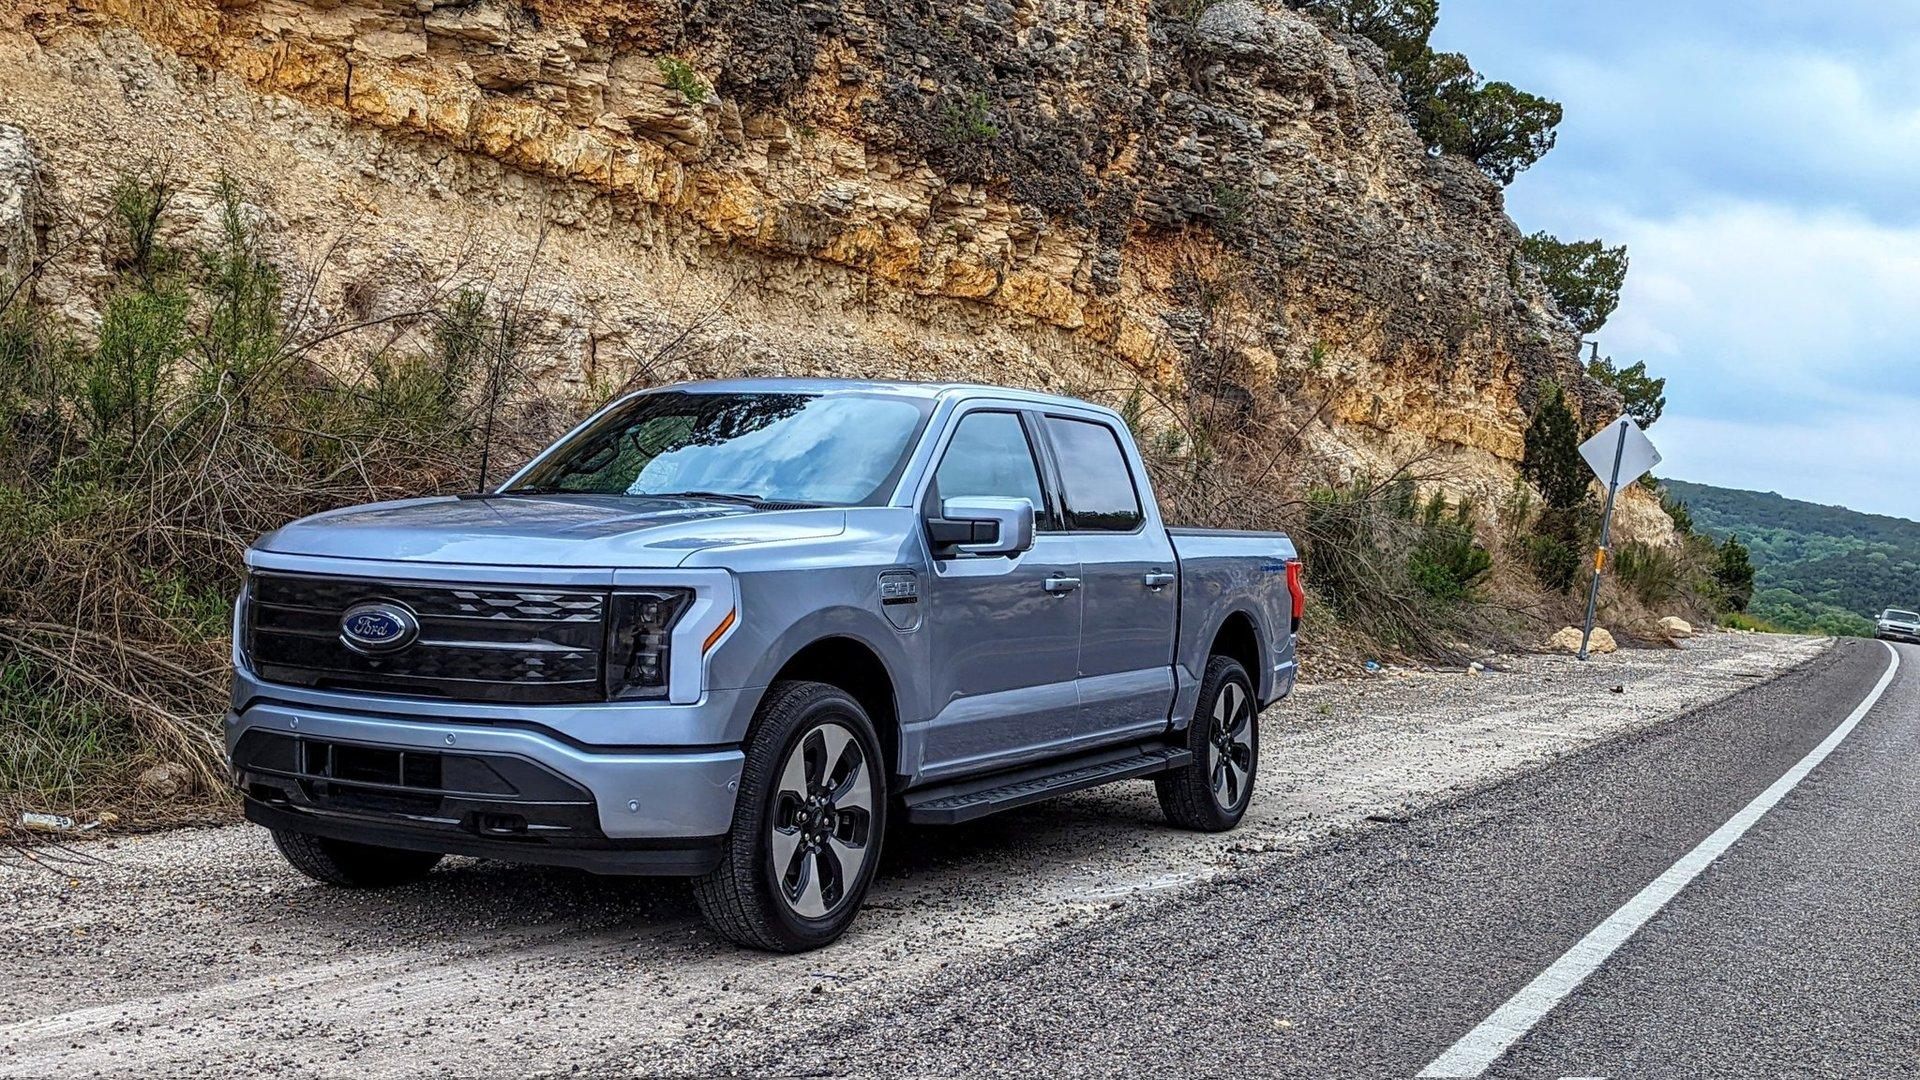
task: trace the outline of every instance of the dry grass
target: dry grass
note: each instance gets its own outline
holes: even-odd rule
[[[217,721],[225,706],[231,610],[245,549],[255,537],[300,516],[340,505],[474,488],[483,458],[505,468],[539,447],[576,417],[533,394],[530,375],[543,347],[526,332],[521,283],[468,281],[420,297],[403,308],[348,317],[326,314],[314,301],[327,261],[288,276],[267,260],[237,188],[225,187],[225,235],[210,251],[169,251],[158,244],[151,222],[166,219],[169,189],[161,177],[124,182],[105,248],[122,253],[97,332],[83,339],[35,307],[30,278],[0,289],[0,524],[0,829],[12,829],[24,809],[85,816],[113,808],[143,820],[206,812],[225,804]],[[143,768],[178,763],[190,777],[184,797],[158,798],[132,782]]]

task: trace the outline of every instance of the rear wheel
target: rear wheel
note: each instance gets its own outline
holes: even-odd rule
[[[795,952],[821,947],[838,938],[856,915],[875,870],[886,825],[884,766],[872,723],[859,703],[839,688],[815,682],[785,682],[771,688],[749,743],[734,818],[719,868],[694,883],[694,896],[703,914],[716,931],[736,943],[774,951]]]
[[[419,881],[441,861],[442,854],[389,848],[343,841],[275,828],[272,835],[276,847],[289,863],[308,877],[330,885],[354,888],[385,888]]]
[[[1175,826],[1202,831],[1225,831],[1237,825],[1250,803],[1258,762],[1258,718],[1251,679],[1237,661],[1217,655],[1210,659],[1201,685],[1196,712],[1185,733],[1192,763],[1156,778],[1156,790],[1164,813]]]

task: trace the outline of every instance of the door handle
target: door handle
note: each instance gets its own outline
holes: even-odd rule
[[[1157,590],[1175,582],[1176,576],[1172,573],[1155,571],[1146,573],[1143,578],[1143,583],[1147,588]]]
[[[1064,594],[1072,592],[1080,586],[1082,580],[1077,577],[1054,576],[1044,579],[1044,589],[1048,592],[1054,594]]]

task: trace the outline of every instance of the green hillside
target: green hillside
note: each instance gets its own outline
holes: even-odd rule
[[[1792,630],[1871,635],[1873,617],[1886,607],[1920,608],[1920,522],[1784,498],[1778,494],[1744,491],[1671,480],[1663,483],[1672,498],[1687,505],[1696,529],[1717,538],[1735,534],[1750,550],[1757,574],[1751,612]]]

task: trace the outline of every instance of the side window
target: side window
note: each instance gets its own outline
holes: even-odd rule
[[[1142,523],[1143,513],[1133,480],[1116,433],[1104,424],[1049,416],[1046,423],[1057,457],[1069,529],[1130,532]]]
[[[974,496],[1028,498],[1043,520],[1047,511],[1035,460],[1019,416],[1015,413],[979,411],[963,416],[934,475],[935,496],[939,499]]]

